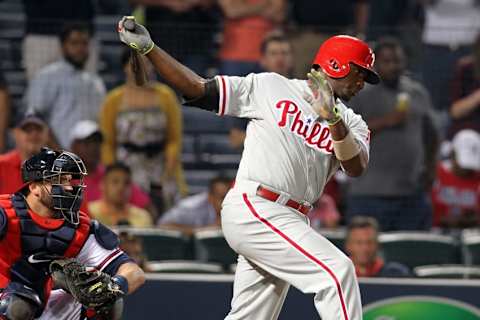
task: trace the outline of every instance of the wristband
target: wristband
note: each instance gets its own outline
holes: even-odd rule
[[[341,120],[342,120],[340,113],[340,110],[336,107],[338,106],[334,106],[332,112],[333,112],[335,116],[331,119],[327,120],[327,124],[330,126],[332,126],[336,124]]]
[[[360,148],[350,131],[346,135],[343,140],[337,141],[333,140],[333,147],[335,154],[336,158],[341,161],[346,161],[352,159],[360,153]]]
[[[124,276],[118,275],[116,275],[112,277],[112,281],[119,286],[120,289],[123,293],[125,296],[128,292],[129,286],[128,284],[128,281]]]
[[[147,55],[150,51],[152,51],[155,46],[155,44],[152,40],[151,42],[151,46],[147,49],[142,52],[143,55]]]

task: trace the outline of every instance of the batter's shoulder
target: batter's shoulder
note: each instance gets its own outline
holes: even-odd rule
[[[259,79],[266,80],[288,81],[289,81],[289,79],[277,73],[271,72],[262,72],[260,73],[251,74],[253,75]]]

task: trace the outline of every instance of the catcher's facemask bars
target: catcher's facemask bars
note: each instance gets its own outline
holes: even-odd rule
[[[64,151],[55,161],[51,170],[50,170],[44,174],[44,181],[50,183],[52,187],[50,194],[52,198],[53,205],[53,209],[61,213],[62,217],[72,224],[77,225],[79,222],[79,211],[83,197],[83,190],[85,187],[83,180],[87,173],[86,168],[82,160],[72,153]]]

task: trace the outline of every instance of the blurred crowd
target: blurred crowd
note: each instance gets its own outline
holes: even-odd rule
[[[383,80],[379,86],[368,86],[347,104],[368,123],[370,130],[370,164],[365,176],[351,180],[339,170],[309,214],[312,227],[319,229],[347,228],[345,249],[355,263],[358,275],[367,276],[383,275],[406,276],[409,272],[403,265],[383,261],[378,255],[378,232],[401,230],[429,230],[452,231],[480,227],[480,2],[476,0],[341,0],[331,2],[304,0],[171,0],[93,1],[23,0],[24,30],[19,60],[27,84],[20,100],[12,100],[8,78],[11,67],[3,67],[0,72],[0,180],[0,193],[14,193],[22,183],[20,171],[21,163],[45,145],[74,151],[84,160],[88,171],[86,194],[82,209],[106,225],[151,228],[158,226],[178,230],[190,237],[199,228],[219,228],[221,203],[234,180],[234,172],[227,174],[219,169],[200,192],[193,192],[188,183],[182,159],[185,127],[181,98],[157,76],[145,58],[148,83],[137,87],[129,61],[131,52],[118,43],[114,48],[118,61],[102,61],[103,51],[107,48],[95,23],[99,17],[112,17],[111,33],[115,33],[115,21],[123,15],[132,14],[147,26],[156,44],[201,75],[207,77],[219,74],[242,76],[252,72],[276,72],[286,77],[304,79],[321,41],[335,34],[349,34],[367,40],[375,50],[375,68]],[[240,154],[248,122],[240,119],[229,119],[224,124],[229,148]],[[140,241],[124,233],[125,246],[144,262]]]

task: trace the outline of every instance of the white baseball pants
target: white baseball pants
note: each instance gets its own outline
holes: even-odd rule
[[[237,186],[229,192],[223,203],[222,214],[222,227],[227,242],[239,255],[238,263],[235,276],[233,298],[231,304],[231,311],[225,319],[229,320],[244,319],[264,320],[277,319],[290,285],[294,286],[304,293],[313,293],[315,306],[322,320],[362,320],[362,314],[360,294],[353,264],[350,259],[325,238],[312,229],[308,224],[308,219],[300,213],[286,206],[266,200],[255,195],[258,184],[249,187]]]

